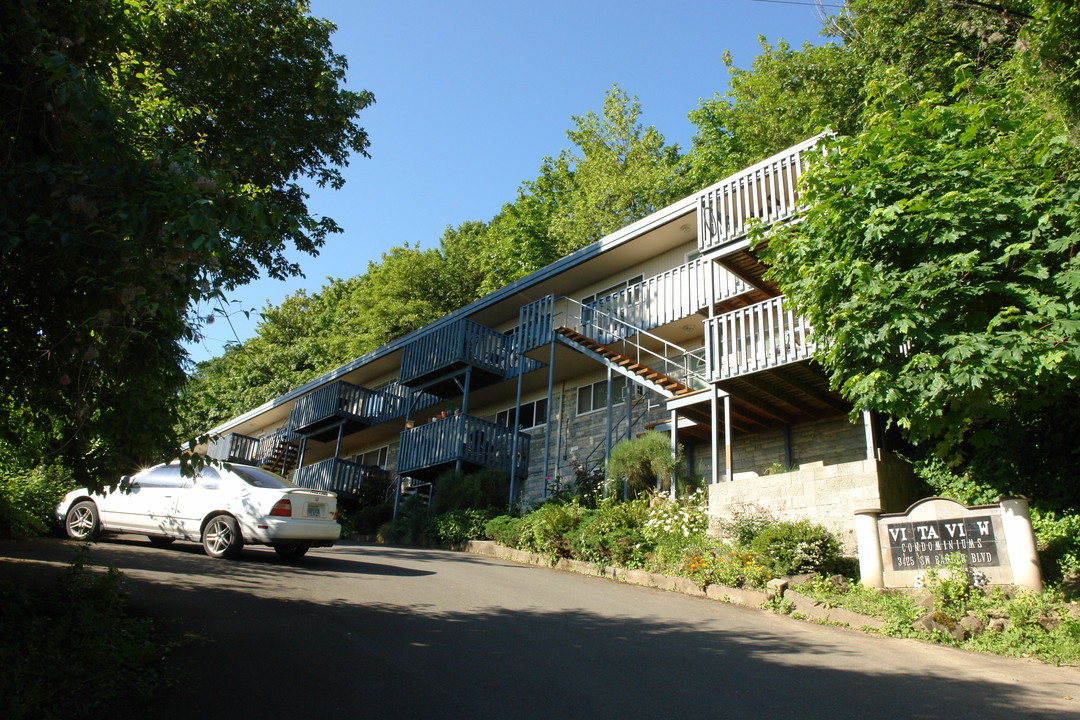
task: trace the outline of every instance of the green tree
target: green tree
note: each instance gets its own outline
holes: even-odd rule
[[[695,189],[705,187],[827,129],[847,134],[856,130],[862,109],[864,73],[856,55],[843,46],[832,44],[814,46],[808,43],[800,50],[794,50],[782,40],[774,48],[760,36],[761,53],[756,56],[749,71],[735,68],[730,53],[724,52],[723,61],[730,75],[727,93],[702,102],[688,115],[697,130],[689,157],[691,182]]]
[[[480,262],[487,278],[483,289],[487,293],[546,265],[684,196],[689,190],[678,146],[668,146],[656,128],[642,125],[640,102],[615,86],[605,94],[601,114],[589,111],[584,115],[570,117],[575,126],[566,132],[574,147],[563,150],[558,156],[544,158],[538,179],[523,183],[514,202],[508,204],[490,224]]]
[[[940,455],[958,463],[983,449],[1041,451],[1059,465],[1044,487],[1068,488],[1080,462],[1074,441],[1060,442],[1060,429],[1078,426],[1077,393],[1080,389],[1080,264],[1076,254],[1080,228],[1080,156],[1055,127],[1047,127],[1044,110],[1012,85],[986,84],[962,67],[955,95],[921,94],[904,81],[876,92],[872,115],[858,135],[827,143],[828,157],[808,172],[802,189],[809,207],[802,222],[782,229],[768,239],[767,257],[777,280],[811,322],[820,344],[818,355],[836,387],[858,407],[891,415],[912,440],[932,444]],[[1019,479],[1031,478],[1034,464],[1016,455]],[[1045,437],[1036,447],[1014,448],[1016,437]]]
[[[313,254],[336,224],[308,213],[302,178],[339,188],[340,170],[352,152],[364,154],[369,140],[354,119],[373,100],[369,93],[343,90],[345,61],[330,48],[331,23],[308,16],[306,3],[289,0],[255,0],[238,5],[222,0],[118,0],[52,3],[14,0],[0,8],[0,276],[6,301],[0,337],[0,445],[21,465],[62,459],[85,481],[96,482],[134,464],[174,452],[175,393],[183,381],[181,341],[198,333],[188,305],[251,280],[261,272],[280,278],[299,272],[283,253],[288,245]]]

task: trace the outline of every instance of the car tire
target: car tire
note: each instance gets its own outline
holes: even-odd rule
[[[68,536],[72,539],[80,541],[91,541],[96,540],[100,533],[100,523],[98,510],[94,502],[86,500],[75,504],[69,509],[65,518],[65,529]]]
[[[160,536],[147,536],[150,544],[156,547],[165,547],[171,545],[175,540],[175,538]]]
[[[309,545],[301,543],[291,543],[289,544],[278,544],[272,545],[275,551],[282,560],[296,560],[304,556],[309,549]]]
[[[207,555],[214,558],[234,558],[238,556],[243,548],[244,542],[237,521],[231,515],[220,514],[211,517],[205,524],[202,534],[202,544]]]

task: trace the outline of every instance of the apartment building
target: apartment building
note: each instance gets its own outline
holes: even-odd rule
[[[391,498],[405,488],[429,484],[448,469],[494,468],[510,473],[514,498],[532,501],[544,498],[553,481],[602,468],[613,444],[651,429],[670,434],[684,448],[687,472],[709,483],[710,514],[718,519],[747,508],[761,508],[785,518],[808,517],[828,525],[853,544],[854,512],[861,509],[903,510],[912,498],[910,472],[887,451],[879,423],[868,413],[851,422],[851,406],[832,391],[814,360],[813,330],[789,308],[746,236],[750,222],[782,223],[798,217],[797,181],[816,145],[813,138],[658,211],[542,269],[214,429],[209,456],[275,468],[302,486],[331,489],[348,499],[364,483],[379,484]]]

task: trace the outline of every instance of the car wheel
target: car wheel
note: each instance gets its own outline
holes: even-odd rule
[[[207,521],[202,534],[202,544],[207,555],[216,558],[236,558],[243,548],[244,543],[236,519],[230,516],[222,514],[214,516]]]
[[[279,557],[285,560],[295,560],[304,556],[309,549],[308,545],[300,543],[292,544],[275,544],[273,547]]]
[[[72,506],[67,513],[65,521],[65,528],[68,536],[73,539],[83,541],[91,541],[96,539],[100,532],[100,522],[97,508],[95,503],[91,501],[81,501]]]
[[[147,536],[152,546],[159,547],[164,547],[172,544],[175,539],[170,537],[158,536]]]

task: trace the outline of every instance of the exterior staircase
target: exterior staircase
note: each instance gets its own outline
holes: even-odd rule
[[[627,377],[656,391],[666,397],[673,397],[689,393],[693,390],[678,380],[670,377],[619,352],[608,346],[590,339],[585,335],[568,327],[557,327],[555,333],[594,356],[598,356],[601,361]]]

